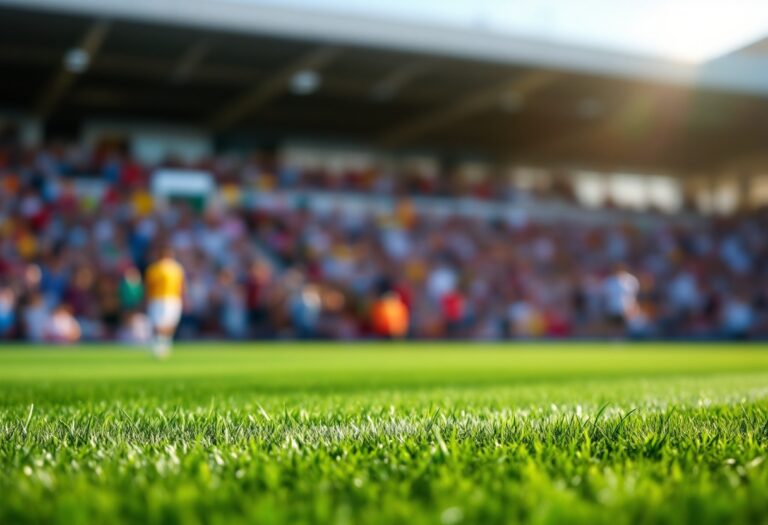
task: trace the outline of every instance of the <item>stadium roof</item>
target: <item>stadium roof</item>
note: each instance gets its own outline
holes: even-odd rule
[[[13,81],[0,84],[0,99],[5,106],[61,121],[74,121],[86,116],[162,119],[208,127],[221,132],[248,130],[264,136],[338,137],[394,148],[434,147],[496,153],[528,160],[691,170],[709,168],[759,151],[764,145],[759,132],[768,116],[768,54],[760,43],[703,64],[514,37],[506,33],[440,25],[297,7],[275,7],[247,0],[184,0],[133,0],[129,3],[100,0],[0,0],[0,71]],[[305,97],[290,91],[290,83],[301,73],[316,72],[320,88]],[[72,48],[87,51],[87,70],[77,75],[63,63]]]

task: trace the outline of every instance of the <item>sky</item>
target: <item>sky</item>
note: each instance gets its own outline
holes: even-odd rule
[[[271,5],[305,7],[336,12],[385,17],[413,22],[495,32],[562,43],[579,45],[695,63],[701,63],[737,49],[768,35],[768,0],[471,0],[236,0]]]

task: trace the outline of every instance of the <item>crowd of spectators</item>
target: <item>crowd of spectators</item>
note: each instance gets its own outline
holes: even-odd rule
[[[768,215],[759,213],[682,225],[672,221],[653,225],[566,223],[543,223],[429,216],[408,202],[409,185],[389,190],[404,197],[394,213],[386,216],[311,212],[305,209],[256,209],[245,206],[214,206],[199,210],[185,202],[159,203],[149,191],[149,168],[121,154],[60,147],[30,150],[10,146],[0,148],[0,338],[34,341],[117,340],[142,343],[151,335],[145,310],[142,274],[158,246],[171,245],[188,276],[178,338],[316,338],[355,339],[375,336],[377,327],[372,315],[380,298],[396,296],[408,310],[407,336],[415,338],[465,338],[480,339],[617,336],[605,315],[605,279],[619,262],[640,280],[639,304],[625,330],[633,337],[768,337]],[[232,169],[224,158],[202,165],[216,174],[220,183],[256,182],[264,193],[276,185],[300,183],[311,187],[312,175],[271,166]],[[108,189],[97,197],[80,195],[72,182],[75,175],[87,173],[106,182]],[[401,184],[396,177],[374,178],[356,188],[360,191],[386,191],[385,185]]]

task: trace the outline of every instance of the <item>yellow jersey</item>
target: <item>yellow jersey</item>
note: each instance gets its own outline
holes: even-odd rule
[[[183,289],[184,277],[184,272],[182,266],[174,260],[169,258],[164,258],[152,264],[147,268],[145,277],[146,289],[146,295],[149,300],[175,298],[181,299]]]

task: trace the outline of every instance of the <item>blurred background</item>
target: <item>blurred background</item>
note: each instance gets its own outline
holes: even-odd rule
[[[0,0],[0,339],[32,341],[116,340],[141,343],[149,338],[142,275],[160,246],[172,246],[188,277],[178,339],[352,339],[386,337],[423,339],[594,338],[766,338],[768,329],[768,3],[745,0],[728,2],[567,0],[469,1],[225,0]]]

